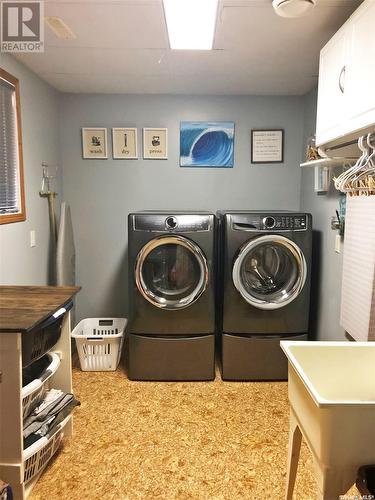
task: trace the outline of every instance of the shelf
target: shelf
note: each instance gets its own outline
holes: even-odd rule
[[[323,158],[316,160],[308,161],[300,164],[300,167],[304,168],[305,167],[325,167],[329,168],[342,167],[346,165],[354,165],[358,158],[350,158],[334,157],[332,158]]]
[[[39,471],[34,475],[33,467],[37,465],[33,460],[39,451],[46,457],[49,444],[44,442],[45,448],[36,450],[31,446],[23,450],[22,385],[22,329],[14,331],[11,324],[4,326],[4,331],[0,333],[2,347],[0,351],[0,366],[4,375],[1,386],[0,397],[0,419],[7,432],[1,434],[0,453],[0,477],[12,487],[14,499],[25,500],[39,476]],[[72,393],[72,383],[70,315],[69,310],[63,320],[61,328],[61,335],[57,343],[53,348],[56,353],[61,353],[59,368],[51,375],[51,386],[66,393]],[[61,423],[61,427],[57,430],[53,437],[62,431],[67,438],[72,435],[72,418],[71,414]],[[31,460],[29,469],[28,482],[24,484],[25,464],[26,460]],[[44,309],[48,306],[48,289],[45,294]],[[38,468],[43,469],[45,464],[38,462]],[[23,294],[32,293],[31,287]],[[14,292],[13,287],[8,287],[10,292]],[[64,304],[64,299],[60,297],[61,303]],[[39,444],[44,438],[35,442]],[[20,309],[19,304],[13,307]],[[32,451],[36,452],[29,456]],[[62,304],[58,303],[54,307]]]

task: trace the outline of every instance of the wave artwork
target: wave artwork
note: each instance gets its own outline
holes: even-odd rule
[[[220,167],[229,168],[233,167],[234,159],[234,122],[181,122],[180,129],[180,167]]]

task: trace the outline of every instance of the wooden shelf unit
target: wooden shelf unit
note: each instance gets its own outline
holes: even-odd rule
[[[27,498],[40,475],[41,471],[27,483],[24,483],[23,440],[22,393],[22,333],[4,332],[0,334],[0,427],[1,431],[0,444],[0,478],[12,487],[14,500],[23,500]],[[72,379],[70,325],[70,312],[67,312],[63,320],[61,335],[58,343],[50,350],[59,354],[61,361],[59,368],[50,380],[50,386],[68,393],[72,393]],[[71,416],[63,431],[65,436],[71,436],[73,431],[73,421]]]

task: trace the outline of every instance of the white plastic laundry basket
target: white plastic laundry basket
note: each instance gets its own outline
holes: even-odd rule
[[[49,461],[59,448],[64,435],[64,428],[72,416],[70,414],[61,422],[53,433],[49,436],[42,437],[23,451],[24,470],[24,482],[26,483],[32,479],[37,474],[43,470]]]
[[[127,322],[127,318],[89,318],[81,321],[73,330],[71,336],[75,338],[82,371],[113,371],[117,368],[121,355],[124,338],[124,333]]]
[[[45,355],[49,358],[50,362],[43,372],[40,377],[33,380],[27,385],[22,388],[22,395],[23,417],[24,418],[30,414],[33,410],[43,399],[49,387],[49,380],[52,375],[54,375],[59,367],[60,363],[60,357],[55,352],[50,352]]]

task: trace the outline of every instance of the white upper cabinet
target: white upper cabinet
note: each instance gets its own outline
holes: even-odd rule
[[[375,104],[375,0],[367,3],[367,8],[361,10],[354,16],[350,25],[350,43],[348,49],[348,78],[345,92],[347,93],[349,104],[349,114],[355,128],[355,130],[370,123],[375,122],[374,118]],[[367,116],[372,117],[372,122],[369,122]]]
[[[320,58],[317,119],[316,139],[317,145],[323,145],[355,132],[366,132],[371,125],[375,126],[375,0],[365,0],[350,18],[325,46],[321,51]]]
[[[321,137],[331,137],[339,135],[345,116],[345,103],[346,57],[347,33],[340,30],[321,51],[320,60],[318,96],[317,129],[317,141],[322,142]]]

